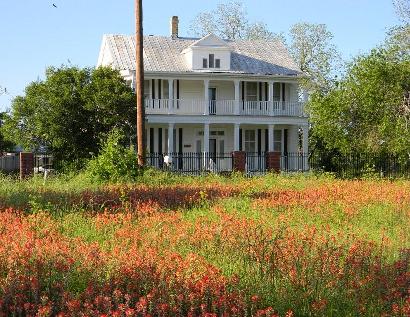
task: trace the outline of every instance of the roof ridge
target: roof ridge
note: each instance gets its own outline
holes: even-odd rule
[[[268,40],[241,40],[234,41],[227,41],[227,45],[231,48],[231,66],[230,73],[236,73],[262,75],[296,75],[301,74],[301,72],[282,41],[276,39]],[[144,38],[144,66],[147,72],[168,72],[201,73],[191,69],[181,52],[199,39],[186,37],[174,39],[168,36],[160,35],[146,36]],[[135,70],[135,36],[122,34],[104,34],[103,38],[107,39],[107,49],[112,53],[113,57],[112,66],[121,70]]]

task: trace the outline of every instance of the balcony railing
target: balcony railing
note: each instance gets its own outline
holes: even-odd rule
[[[195,99],[191,100],[187,99],[177,99],[173,100],[167,99],[146,99],[145,102],[146,114],[165,114],[188,115],[232,115],[255,116],[281,116],[302,117],[306,117],[303,107],[304,103],[295,101],[239,101],[239,104],[234,100],[212,100],[208,101],[199,99]]]

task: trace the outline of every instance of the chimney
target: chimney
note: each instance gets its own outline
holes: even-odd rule
[[[170,26],[171,37],[174,39],[178,38],[178,36],[179,20],[178,16],[173,16],[171,19],[171,28]]]

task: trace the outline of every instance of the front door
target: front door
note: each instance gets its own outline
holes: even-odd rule
[[[211,115],[215,115],[216,113],[216,88],[209,88],[209,114]]]
[[[209,139],[209,154],[210,160],[211,158],[213,162],[216,163],[216,162],[217,144],[216,139]]]

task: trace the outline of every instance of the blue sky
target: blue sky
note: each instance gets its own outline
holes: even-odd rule
[[[9,95],[0,96],[0,111],[9,107],[12,97],[23,93],[26,85],[38,78],[43,78],[46,66],[57,66],[70,63],[77,66],[95,66],[103,33],[117,33],[132,34],[134,30],[134,0],[0,0],[0,86],[7,88]],[[277,0],[243,0],[250,21],[264,21],[273,32],[287,32],[293,23],[303,21],[326,24],[334,36],[334,42],[347,60],[356,54],[365,52],[383,41],[387,28],[400,23],[395,15],[392,0],[295,0],[291,1]],[[180,36],[189,35],[188,31],[191,20],[201,11],[213,9],[224,0],[197,1],[193,0],[162,0],[152,1],[144,0],[144,34],[168,35],[169,31],[169,18],[173,15],[180,16]],[[53,2],[59,7],[54,9]]]

